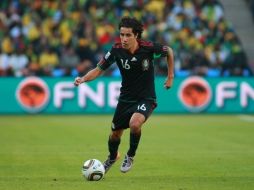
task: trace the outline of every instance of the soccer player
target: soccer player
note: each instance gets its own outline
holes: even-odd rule
[[[120,71],[122,78],[122,85],[120,90],[120,94],[118,102],[112,122],[111,128],[111,132],[109,136],[108,143],[109,155],[107,159],[104,163],[106,173],[119,157],[118,149],[124,129],[130,128],[130,134],[129,149],[126,154],[120,169],[122,172],[126,172],[130,170],[133,164],[135,154],[138,147],[141,136],[141,128],[156,107],[156,97],[154,79],[154,67],[153,60],[160,57],[166,57],[166,60],[168,68],[167,77],[164,84],[164,88],[168,89],[172,86],[174,75],[174,58],[172,48],[160,44],[141,40],[141,35],[143,31],[143,24],[135,18],[127,17],[123,17],[119,23],[120,37],[120,43],[115,43],[110,50],[99,62],[95,68],[82,77],[77,77],[74,82],[74,85],[79,86],[81,83],[93,80],[102,74],[111,64],[116,63]]]

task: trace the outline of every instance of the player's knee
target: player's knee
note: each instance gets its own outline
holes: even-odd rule
[[[110,135],[110,137],[112,140],[116,140],[121,138],[123,131],[122,130],[118,130],[116,131],[112,131]]]
[[[131,120],[129,126],[130,124],[130,128],[131,132],[136,133],[140,132],[142,123],[138,120]]]

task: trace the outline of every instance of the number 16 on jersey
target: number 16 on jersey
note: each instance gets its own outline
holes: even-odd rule
[[[122,65],[122,67],[125,69],[129,70],[130,69],[130,65],[128,63],[128,59],[125,60],[121,59],[120,58]]]

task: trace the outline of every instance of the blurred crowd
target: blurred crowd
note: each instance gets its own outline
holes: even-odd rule
[[[119,18],[123,16],[133,16],[143,21],[145,29],[143,39],[159,42],[172,47],[175,54],[175,73],[177,77],[183,77],[191,75],[198,75],[211,77],[224,76],[250,76],[251,72],[248,66],[248,61],[240,41],[230,23],[225,19],[223,6],[216,0],[1,0],[0,7],[0,76],[14,76],[19,77],[36,75],[37,76],[50,76],[57,77],[82,75],[95,66],[102,57],[110,48],[113,43],[119,40],[118,27]],[[165,75],[167,71],[165,59],[156,60],[156,74]],[[104,74],[108,76],[119,76],[119,72],[114,65]]]

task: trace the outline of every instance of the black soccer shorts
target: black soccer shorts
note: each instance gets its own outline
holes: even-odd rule
[[[129,128],[129,123],[131,118],[134,113],[140,113],[144,115],[146,120],[150,116],[153,111],[157,106],[157,104],[155,100],[140,100],[140,101],[132,103],[119,101],[116,108],[111,127],[112,131],[115,131],[119,129],[125,129]]]

